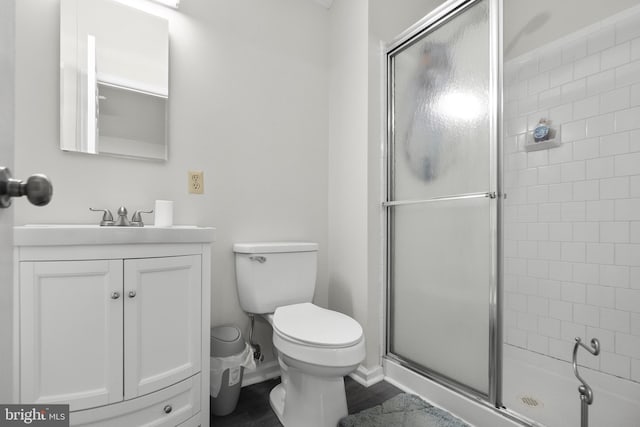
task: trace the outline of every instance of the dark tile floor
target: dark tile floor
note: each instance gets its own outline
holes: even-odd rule
[[[240,395],[238,405],[232,414],[222,417],[212,415],[210,421],[212,427],[282,427],[269,405],[269,392],[280,382],[279,378],[242,388]],[[361,385],[349,377],[345,377],[345,385],[348,408],[350,414],[359,412],[364,409],[377,405],[401,392],[401,390],[390,384],[383,381],[367,388]]]

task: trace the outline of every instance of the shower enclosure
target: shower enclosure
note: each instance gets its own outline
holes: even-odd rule
[[[581,372],[593,386],[592,425],[640,426],[640,179],[640,7],[627,0],[614,0],[607,8],[595,1],[584,1],[582,12],[544,2],[531,6],[497,0],[451,0],[443,4],[388,45],[386,53],[387,94],[386,193],[386,363],[441,386],[509,423],[563,427],[580,424],[579,382],[573,375],[571,359],[575,339],[600,339],[602,354],[580,360]],[[541,118],[551,125],[548,138],[539,145],[532,135]],[[571,16],[573,28],[565,22]]]

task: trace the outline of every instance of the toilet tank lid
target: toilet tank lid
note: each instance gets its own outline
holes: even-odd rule
[[[313,242],[261,242],[259,243],[237,243],[233,245],[233,252],[238,253],[254,254],[257,253],[277,253],[300,252],[305,252],[318,251],[318,244]]]

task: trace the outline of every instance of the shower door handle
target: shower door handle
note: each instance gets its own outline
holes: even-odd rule
[[[5,167],[0,167],[0,208],[8,208],[11,204],[11,198],[14,197],[26,196],[31,203],[37,206],[43,206],[48,204],[52,198],[53,188],[50,180],[44,174],[37,174],[31,175],[25,182],[13,178],[9,169]]]

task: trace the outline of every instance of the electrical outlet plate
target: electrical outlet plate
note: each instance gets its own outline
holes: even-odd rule
[[[188,192],[194,194],[204,194],[204,184],[203,171],[188,171]]]

